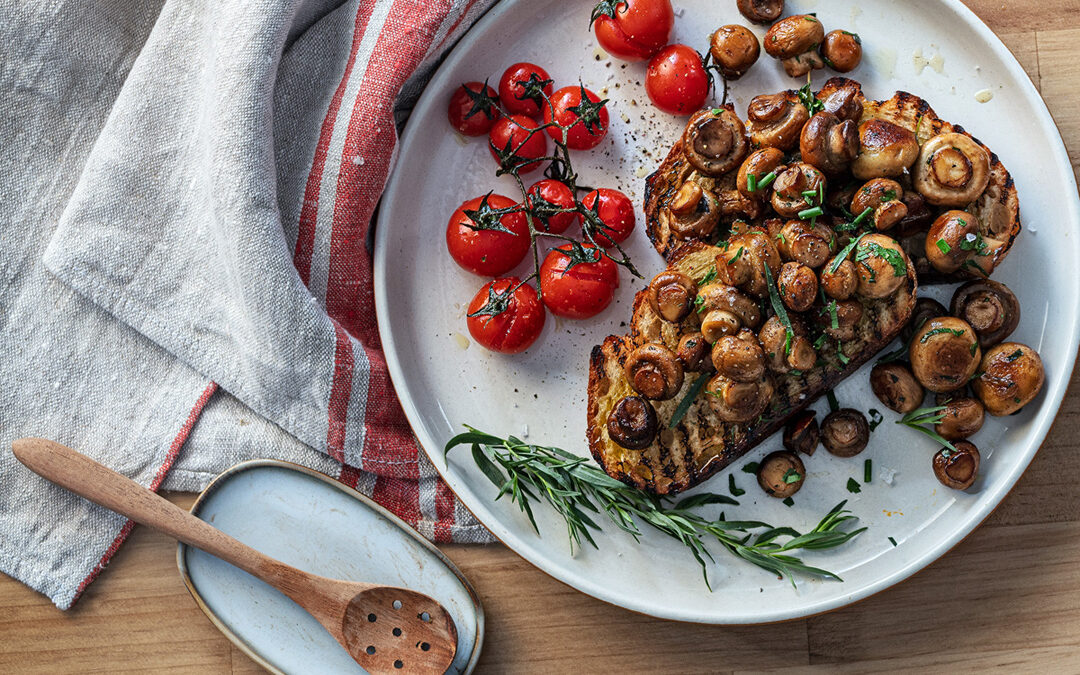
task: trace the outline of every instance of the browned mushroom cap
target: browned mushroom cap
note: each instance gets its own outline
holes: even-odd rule
[[[738,9],[743,16],[752,22],[764,24],[770,24],[778,18],[782,14],[784,6],[784,0],[737,0],[737,5]]]
[[[974,202],[988,186],[990,158],[986,150],[966,134],[951,132],[933,137],[923,144],[914,170],[913,181],[914,188],[925,197],[929,203],[939,206],[962,207]]]
[[[811,456],[815,453],[819,440],[820,435],[815,410],[805,410],[793,417],[785,426],[782,437],[783,446],[792,453],[800,453]]]
[[[707,238],[716,228],[720,221],[722,210],[715,194],[710,190],[704,189],[695,181],[689,180],[680,187],[667,206],[669,225],[673,234],[679,239]]]
[[[771,173],[779,173],[784,165],[784,154],[781,150],[771,147],[765,147],[751,153],[742,164],[737,175],[736,184],[739,193],[748,198],[757,199],[767,198],[771,185],[764,188],[757,186],[763,179]],[[750,175],[754,176],[754,190],[750,190],[748,179]]]
[[[610,438],[619,445],[628,449],[642,449],[649,446],[655,438],[658,428],[658,422],[655,410],[650,402],[641,396],[627,396],[618,401],[608,417],[607,426]]]
[[[831,229],[822,223],[812,224],[808,221],[798,220],[789,220],[773,235],[777,250],[783,260],[797,262],[812,268],[818,268],[825,263],[835,247],[836,238]]]
[[[753,98],[748,107],[748,117],[747,128],[752,144],[756,147],[774,147],[784,151],[792,150],[799,141],[802,127],[811,116],[794,91],[788,91],[770,95],[760,95]]]
[[[968,437],[979,431],[983,424],[985,415],[985,409],[982,403],[974,398],[964,396],[952,397],[943,404],[945,409],[941,411],[942,418],[934,427],[936,432],[945,439],[952,441],[963,439]]]
[[[858,410],[847,408],[843,408],[832,412],[826,416],[821,425],[821,442],[831,454],[841,457],[852,457],[863,451],[868,444],[869,436],[869,428],[865,416]]]
[[[787,74],[792,77],[799,77],[805,75],[813,69],[823,68],[824,62],[816,50],[824,38],[824,29],[816,17],[804,14],[787,17],[772,25],[765,35],[764,46],[767,53],[774,58],[780,59]]]
[[[980,346],[986,348],[1002,341],[1014,331],[1018,324],[1021,313],[1019,301],[1009,288],[1000,282],[987,279],[969,281],[959,287],[954,294],[950,306],[950,313],[964,320],[972,326],[978,336]]]
[[[723,174],[739,165],[747,153],[749,146],[742,121],[732,112],[725,108],[713,108],[699,111],[690,117],[682,138],[682,143],[685,155],[690,164],[702,173],[712,176]]]
[[[840,186],[831,186],[826,195],[826,206],[835,211],[843,211],[849,209],[850,203],[853,196],[860,183],[856,181],[852,180]]]
[[[914,334],[908,349],[914,375],[925,388],[934,392],[944,392],[954,390],[968,382],[976,371],[982,356],[975,333],[967,323],[958,318],[944,316],[928,320]]]
[[[663,319],[670,322],[678,322],[685,318],[691,311],[697,287],[693,280],[687,275],[674,271],[664,271],[657,275],[651,282],[647,291],[648,302],[655,312]]]
[[[684,371],[693,372],[711,370],[710,345],[701,332],[684,334],[680,339],[675,353],[683,366]]]
[[[773,184],[774,189],[771,202],[777,213],[784,217],[793,218],[797,216],[799,212],[807,208],[803,192],[817,192],[820,185],[826,183],[825,177],[821,171],[812,165],[804,162],[799,162],[789,166],[779,173]]]
[[[840,341],[852,340],[856,334],[856,328],[863,315],[863,306],[857,299],[830,301],[822,311],[816,314],[818,325],[828,336]],[[835,324],[833,319],[835,314]]]
[[[850,206],[851,214],[860,215],[867,209],[871,210],[870,218],[876,230],[881,231],[888,230],[901,221],[907,214],[907,207],[902,200],[904,192],[902,186],[894,180],[883,178],[876,178],[867,182],[855,191]]]
[[[908,258],[898,242],[887,236],[880,234],[867,234],[855,245],[854,260],[859,277],[858,294],[870,298],[884,298],[895,292],[906,281],[909,262]]]
[[[822,101],[825,111],[831,113],[841,120],[850,120],[857,123],[861,118],[863,111],[863,106],[860,86],[855,81],[847,80],[844,84],[836,89]]]
[[[710,53],[714,62],[720,69],[724,77],[729,80],[737,80],[756,62],[760,54],[760,47],[757,37],[747,27],[740,25],[725,25],[716,30],[710,38]]]
[[[877,398],[887,407],[903,415],[919,408],[924,397],[924,390],[915,378],[911,371],[905,364],[895,363],[877,364],[871,371],[870,380],[871,389]]]
[[[759,484],[764,491],[771,496],[782,499],[790,497],[799,491],[803,484],[806,475],[805,466],[799,457],[791,452],[785,451],[776,451],[766,456],[759,465],[757,476]]]
[[[861,39],[857,34],[842,30],[833,30],[826,35],[821,45],[821,52],[825,62],[829,67],[838,72],[845,73],[855,69],[860,63],[862,56]]]
[[[765,322],[758,334],[758,339],[765,354],[769,370],[780,373],[809,370],[816,363],[817,355],[808,337],[808,332],[802,322],[796,317],[790,317],[793,336],[789,339],[786,328],[777,316],[773,316]]]
[[[744,326],[755,330],[761,321],[760,309],[756,303],[733,286],[723,283],[711,283],[699,288],[698,293],[699,302],[698,311],[702,316],[701,331],[708,342],[714,343],[723,336],[736,334]]]
[[[956,271],[975,255],[981,239],[978,230],[978,219],[965,211],[951,210],[943,213],[932,224],[926,238],[924,246],[926,258],[936,271],[948,274]]]
[[[979,367],[982,374],[971,383],[976,396],[981,400],[989,414],[996,416],[1009,415],[1019,410],[1036,396],[1044,385],[1045,377],[1043,365],[1037,352],[1026,345],[1014,342],[1005,342],[989,348]]]
[[[852,261],[845,259],[838,262],[834,259],[828,262],[821,270],[820,277],[820,285],[826,295],[836,300],[847,300],[855,293],[858,287],[859,279],[855,265]]]
[[[858,132],[856,123],[850,120],[841,121],[831,113],[823,111],[815,114],[803,127],[800,138],[800,151],[802,160],[831,175],[838,174],[845,171],[858,154],[859,146]]]
[[[707,400],[711,410],[724,422],[735,423],[749,422],[764,412],[774,392],[772,381],[767,377],[754,382],[737,382],[717,373],[706,385]]]
[[[758,380],[765,374],[765,357],[754,333],[747,329],[743,329],[736,335],[729,335],[721,337],[713,346],[711,353],[712,363],[717,373],[737,382],[753,382]]]
[[[764,299],[769,294],[765,270],[768,266],[770,276],[775,280],[779,272],[781,261],[778,253],[770,237],[765,232],[751,231],[728,237],[727,248],[716,259],[717,278],[730,285],[737,287],[749,294]]]
[[[657,343],[647,343],[636,348],[629,356],[624,365],[626,375],[635,390],[644,397],[655,400],[666,400],[674,397],[681,388],[684,376],[682,365],[675,354],[664,345]]]
[[[817,296],[818,287],[816,274],[811,268],[796,262],[787,262],[782,265],[777,283],[779,294],[784,305],[789,309],[796,312],[804,312],[809,310],[813,304]]]
[[[901,238],[910,236],[922,231],[926,231],[934,220],[936,214],[928,206],[924,198],[916,192],[909,190],[904,192],[901,198],[907,210],[907,215],[899,223],[895,229],[896,236]]]
[[[980,455],[976,446],[968,441],[959,441],[954,444],[955,450],[943,448],[935,454],[932,461],[934,474],[942,484],[953,489],[962,490],[966,489],[972,485],[977,477],[980,464]]]
[[[852,162],[851,169],[856,178],[864,180],[880,177],[899,177],[915,162],[919,155],[919,145],[914,133],[905,128],[885,120],[874,118],[864,122],[859,126],[860,148],[859,156]]]
[[[927,320],[941,316],[945,316],[949,314],[948,310],[940,303],[928,297],[921,297],[916,300],[916,303],[910,318],[901,331],[901,338],[906,343],[910,341],[914,332],[920,329]]]

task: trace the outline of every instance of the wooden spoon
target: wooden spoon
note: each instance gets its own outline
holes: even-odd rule
[[[337,580],[307,573],[273,559],[249,547],[147,489],[70,448],[45,439],[27,438],[12,442],[15,457],[34,472],[87,499],[202,550],[232,564],[278,589],[317,619],[365,670],[374,673],[422,672],[443,673],[451,664],[457,650],[456,626],[445,608],[432,598],[409,589],[366,583]]]

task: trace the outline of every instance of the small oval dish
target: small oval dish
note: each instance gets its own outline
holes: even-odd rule
[[[191,513],[257,550],[303,570],[335,578],[408,587],[431,596],[445,606],[455,621],[459,640],[456,658],[448,673],[471,673],[481,652],[484,626],[483,610],[473,588],[457,567],[432,545],[390,512],[330,477],[304,467],[275,460],[255,460],[236,465],[218,476],[202,493],[191,508]],[[178,544],[177,565],[193,598],[215,626],[243,652],[272,673],[361,673],[365,672],[315,619],[275,589],[240,570],[204,552]]]

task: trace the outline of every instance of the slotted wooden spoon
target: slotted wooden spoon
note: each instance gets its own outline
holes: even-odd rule
[[[443,606],[428,596],[404,588],[331,579],[301,571],[258,552],[194,516],[128,478],[63,445],[43,439],[27,438],[13,441],[14,456],[34,472],[80,496],[169,535],[232,564],[278,589],[317,619],[363,668],[371,673],[398,673],[405,672],[444,673],[456,654],[457,636],[454,621]]]

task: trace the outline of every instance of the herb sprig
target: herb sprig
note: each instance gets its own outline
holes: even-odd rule
[[[907,426],[929,437],[939,444],[953,451],[957,450],[954,445],[935,431],[932,425],[938,424],[944,419],[946,406],[937,406],[917,409],[906,414],[895,423]]]

